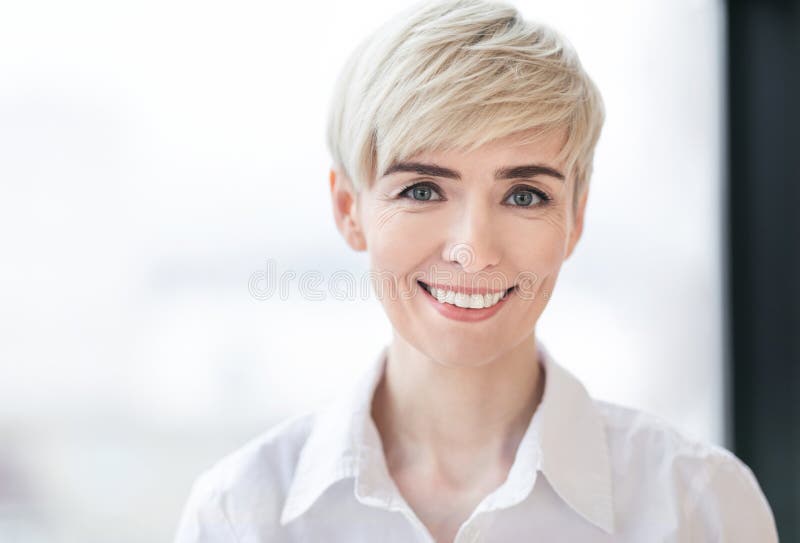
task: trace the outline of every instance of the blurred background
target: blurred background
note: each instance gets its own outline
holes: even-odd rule
[[[351,252],[336,230],[329,203],[325,122],[333,81],[355,43],[408,2],[382,0],[297,3],[137,1],[33,1],[0,5],[0,429],[0,542],[170,542],[193,479],[211,464],[286,417],[317,405],[358,376],[390,338],[389,322],[367,290],[345,300],[335,294],[337,277],[346,271],[360,278],[368,271],[366,254]],[[557,289],[536,330],[553,355],[582,379],[594,396],[658,414],[690,436],[729,447],[753,468],[778,518],[782,541],[798,540],[800,465],[798,246],[797,62],[798,10],[793,2],[731,3],[709,0],[641,1],[515,1],[524,16],[549,23],[567,35],[604,95],[608,118],[597,151],[583,238],[562,271]],[[319,296],[301,296],[311,284]]]

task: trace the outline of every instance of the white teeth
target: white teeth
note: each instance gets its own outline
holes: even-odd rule
[[[485,308],[493,306],[506,296],[506,292],[498,292],[484,295],[476,294],[471,295],[432,287],[426,287],[431,294],[441,303],[448,303],[459,307],[477,309]]]
[[[455,305],[459,307],[466,308],[470,308],[470,296],[464,293],[456,292],[455,295]]]

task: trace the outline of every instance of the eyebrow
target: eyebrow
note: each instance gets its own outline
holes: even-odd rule
[[[435,177],[449,178],[457,180],[462,180],[461,175],[455,170],[439,166],[435,164],[415,162],[401,162],[391,165],[382,176],[387,176],[393,173],[400,172],[408,172]],[[564,182],[564,175],[556,169],[546,166],[538,164],[524,165],[500,168],[495,171],[495,179],[501,180],[505,179],[528,178],[544,175],[552,177]]]

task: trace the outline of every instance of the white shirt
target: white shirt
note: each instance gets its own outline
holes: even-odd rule
[[[711,444],[690,440],[653,415],[591,398],[577,378],[557,363],[537,339],[545,383],[544,395],[521,441],[507,479],[481,501],[460,527],[453,543],[568,542],[778,542],[773,514],[751,470],[728,450]],[[434,542],[432,536],[403,498],[388,471],[380,437],[370,413],[372,396],[385,367],[388,346],[384,346],[360,381],[319,409],[289,418],[215,464],[195,481],[178,527],[175,543],[404,542]]]

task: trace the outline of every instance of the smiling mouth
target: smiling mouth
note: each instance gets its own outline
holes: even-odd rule
[[[436,298],[433,288],[429,285],[417,279],[417,283],[422,287],[430,294]],[[499,298],[501,300],[506,298],[516,287],[516,284],[502,292]],[[469,297],[471,294],[464,293],[455,289],[452,290],[448,289],[444,289],[450,292]],[[484,296],[489,292],[484,292],[480,293],[475,293]]]

